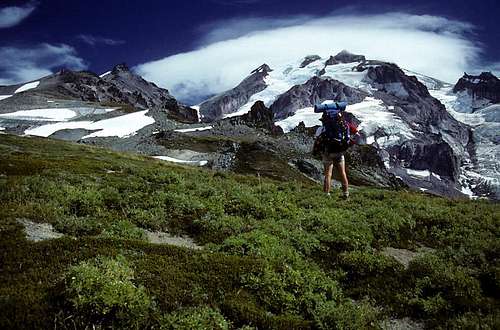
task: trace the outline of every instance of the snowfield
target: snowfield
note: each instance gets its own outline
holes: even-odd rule
[[[294,62],[284,66],[274,68],[264,79],[267,86],[264,90],[251,96],[247,103],[242,106],[236,111],[230,114],[224,115],[224,118],[239,116],[248,113],[255,102],[261,100],[268,107],[282,94],[286,92],[295,85],[300,85],[305,83],[323,69],[326,59],[319,59],[300,69],[301,61]],[[351,71],[354,67],[360,64],[360,62],[354,62],[350,63],[342,63],[325,67],[325,74],[321,77],[330,77],[338,80],[351,87],[363,88],[368,91],[372,91],[369,85],[363,82],[366,73]]]
[[[372,144],[376,143],[380,146],[387,146],[402,142],[401,140],[414,138],[411,128],[395,114],[389,111],[389,107],[385,106],[382,101],[368,96],[364,101],[347,106],[346,111],[351,113],[362,122],[358,129],[366,135],[368,144]],[[302,120],[307,128],[322,124],[320,120],[322,113],[315,113],[312,107],[302,109],[298,110],[295,114],[283,120],[276,122],[276,125],[280,126],[285,133],[289,132],[297,126]],[[322,103],[328,103],[334,101],[328,100]]]
[[[390,108],[385,105],[382,101],[368,96],[364,101],[353,105],[348,105],[346,110],[354,115],[362,122],[358,128],[360,132],[364,132],[369,142],[376,143],[380,146],[388,146],[399,143],[405,140],[414,138],[413,130],[399,117],[390,111]]]
[[[322,125],[321,121],[322,113],[314,113],[314,107],[308,107],[301,109],[297,110],[295,114],[283,120],[275,122],[276,125],[281,127],[286,134],[296,127],[297,127],[300,122],[304,122],[306,127],[312,127],[318,125]]]
[[[34,81],[36,82],[33,82],[25,84],[14,91],[14,94],[8,95],[0,95],[0,101],[11,97],[15,94],[18,93],[26,91],[38,87],[38,86],[40,82],[38,81]]]
[[[41,82],[37,81],[34,81],[36,82],[31,82],[24,85],[18,88],[14,93],[18,93],[26,91],[38,87],[39,83]]]
[[[198,166],[204,166],[209,162],[205,160],[199,161],[195,161],[183,160],[167,156],[153,156],[153,158],[171,162],[184,164]]]
[[[178,129],[174,130],[175,132],[186,133],[191,132],[202,131],[209,130],[213,128],[213,126],[207,126],[203,127],[199,127],[183,129]]]
[[[87,121],[61,122],[50,124],[26,130],[24,134],[47,137],[60,130],[67,129],[76,129],[99,130],[83,137],[83,138],[100,137],[112,137],[110,136],[125,137],[135,134],[139,130],[156,122],[153,118],[146,115],[148,110],[137,112],[95,122]]]
[[[108,71],[98,76],[100,77],[101,78],[102,78],[110,74],[111,72],[112,71]]]
[[[81,116],[89,115],[93,115],[104,114],[118,109],[120,108],[90,108],[81,107],[77,108],[50,108],[27,110],[23,110],[10,113],[0,114],[0,118],[31,121],[54,121],[58,122],[71,120]]]
[[[70,109],[66,108],[48,108],[46,109],[24,110],[18,111],[11,113],[1,114],[0,118],[4,118],[22,120],[27,120],[50,121],[66,121],[77,116],[76,112]]]

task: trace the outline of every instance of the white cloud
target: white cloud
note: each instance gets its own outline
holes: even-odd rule
[[[15,6],[5,7],[0,9],[0,28],[7,28],[12,27],[18,24],[27,17],[35,10],[37,6],[37,2],[31,2],[21,7]]]
[[[59,67],[65,67],[79,70],[88,67],[81,58],[77,56],[75,49],[65,44],[55,45],[45,43],[32,47],[19,48],[15,47],[0,47],[0,80],[0,84],[12,84],[24,82],[36,79],[51,74],[53,69]]]
[[[85,34],[81,34],[76,37],[89,45],[94,46],[98,44],[101,44],[111,46],[115,46],[124,44],[125,42],[124,40],[120,40],[96,36]]]
[[[334,14],[323,17],[293,17],[285,19],[259,18],[234,19],[207,26],[208,30],[201,39],[202,44],[196,50],[167,57],[163,59],[139,65],[136,70],[147,79],[169,89],[173,95],[184,101],[197,99],[201,96],[220,92],[235,86],[253,69],[264,62],[275,68],[289,62],[294,62],[309,54],[317,54],[325,57],[346,49],[354,53],[365,54],[368,58],[394,62],[402,67],[450,82],[455,82],[474,62],[480,55],[480,48],[467,37],[473,30],[473,25],[436,16],[393,13],[374,15]]]
[[[471,73],[478,74],[485,71],[489,71],[493,73],[495,75],[500,78],[500,62],[496,62],[488,64],[484,67],[479,67]]]

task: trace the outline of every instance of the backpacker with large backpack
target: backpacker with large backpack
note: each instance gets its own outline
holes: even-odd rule
[[[321,104],[315,106],[314,111],[323,113],[321,120],[323,124],[321,133],[317,136],[314,144],[312,153],[315,158],[321,158],[324,153],[338,153],[346,151],[351,144],[351,129],[349,125],[346,121],[343,114],[347,105],[345,102],[335,102],[333,103]]]

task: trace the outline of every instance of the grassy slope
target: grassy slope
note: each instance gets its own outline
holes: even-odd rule
[[[90,323],[108,325],[114,322],[107,317],[81,312],[68,297],[68,282],[63,278],[70,267],[99,256],[125,256],[134,270],[134,283],[145,288],[154,303],[142,324],[155,327],[181,308],[207,306],[219,311],[234,328],[249,325],[265,328],[371,328],[380,325],[376,321],[384,318],[409,316],[426,321],[429,326],[458,327],[480,324],[486,328],[499,327],[500,265],[500,211],[498,204],[482,201],[450,200],[406,192],[363,188],[354,191],[349,202],[323,196],[317,186],[293,182],[286,183],[175,166],[147,158],[51,140],[0,135],[0,328],[43,328],[68,325],[68,320],[79,319],[79,326]],[[187,234],[206,247],[203,251],[193,251],[177,247],[152,245],[142,240],[141,228]],[[37,222],[48,222],[68,235],[60,239],[34,243],[26,241],[16,218],[25,218]],[[411,262],[408,269],[378,252],[385,247],[416,249],[422,244],[435,250]]]

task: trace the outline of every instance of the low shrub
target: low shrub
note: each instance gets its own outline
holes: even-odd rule
[[[230,328],[230,324],[218,310],[206,306],[199,307],[183,309],[163,316],[160,320],[160,329],[169,330],[204,330],[208,329],[219,330],[226,330]]]
[[[120,221],[114,222],[107,225],[101,233],[100,236],[104,238],[129,239],[138,240],[145,240],[147,238],[143,229],[139,228],[127,220],[122,220]]]
[[[101,233],[104,227],[102,221],[90,216],[86,217],[79,217],[69,215],[71,216],[63,216],[55,220],[54,229],[59,232],[69,235],[78,237],[81,236],[92,236],[97,235]]]
[[[378,312],[366,302],[360,302],[344,301],[340,303],[329,301],[318,306],[314,316],[317,328],[324,330],[328,330],[332,329],[339,330],[377,329],[380,328],[378,325],[380,318],[379,312]]]
[[[144,287],[135,285],[134,280],[134,271],[124,257],[119,255],[115,258],[101,257],[88,261],[84,261],[70,268],[65,276],[66,288],[66,296],[82,323],[87,323],[97,325],[109,325],[121,327],[136,327],[146,322],[149,313],[153,305],[152,301]]]
[[[444,260],[433,254],[427,254],[414,260],[410,263],[408,271],[411,275],[411,279],[414,283],[413,297],[409,303],[415,308],[415,312],[420,315],[431,318],[446,318],[466,312],[477,311],[480,307],[482,299],[482,292],[480,283],[477,279],[470,275],[468,269]]]

